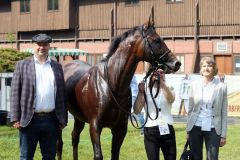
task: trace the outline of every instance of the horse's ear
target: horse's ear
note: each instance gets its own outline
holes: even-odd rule
[[[151,21],[150,19],[143,24],[143,29],[146,30],[150,27],[154,25],[153,21]]]
[[[150,26],[154,26],[154,23],[152,11],[149,16],[149,18],[147,22],[145,23],[144,24],[144,29],[148,29]]]
[[[149,15],[148,26],[152,25],[151,24],[151,22],[152,14]]]
[[[149,21],[148,19],[149,25],[149,26],[152,25],[154,25],[154,19],[153,12],[151,12],[149,16]]]

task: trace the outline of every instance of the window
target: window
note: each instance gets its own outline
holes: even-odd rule
[[[20,0],[20,12],[24,13],[25,12],[30,12],[30,0]]]
[[[217,52],[224,52],[228,51],[228,43],[226,42],[217,42],[217,50],[216,48]]]
[[[0,3],[2,5],[11,5],[11,0],[1,0]]]
[[[235,57],[234,60],[235,58],[234,67],[234,73],[239,74],[240,74],[240,54],[239,56],[235,56]]]
[[[48,10],[58,10],[59,7],[58,0],[48,0]]]
[[[125,4],[128,5],[134,5],[139,3],[139,0],[125,0]]]
[[[179,2],[183,2],[183,0],[166,0],[167,3],[174,3]]]
[[[0,0],[0,12],[11,12],[11,1],[9,0]]]
[[[184,73],[185,69],[185,60],[184,55],[177,55],[176,58],[181,62],[181,66],[179,70],[178,69],[177,73]]]
[[[93,66],[94,65],[101,61],[103,58],[103,54],[89,54],[87,57],[87,63],[88,63]]]

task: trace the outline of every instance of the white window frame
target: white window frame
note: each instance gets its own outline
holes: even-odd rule
[[[228,50],[228,43],[226,42],[217,42],[216,47],[216,51],[219,52],[227,52]]]
[[[233,63],[234,67],[233,65],[234,74],[240,74],[240,55],[235,55],[234,58],[234,65]],[[238,62],[237,64],[235,63]],[[237,68],[237,72],[236,70]]]
[[[176,3],[183,2],[183,0],[166,0],[166,3]]]
[[[184,73],[185,71],[185,55],[179,54],[181,55],[176,55],[176,58],[181,62],[181,66],[179,70],[178,69],[177,73]]]
[[[87,63],[88,63],[93,66],[94,65],[100,62],[104,57],[103,55],[105,54],[89,54],[87,57]]]

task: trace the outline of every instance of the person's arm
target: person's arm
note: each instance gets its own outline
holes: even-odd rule
[[[194,105],[193,90],[193,85],[192,83],[189,87],[189,100],[188,111],[187,118],[186,131],[187,135],[186,133],[186,138],[188,141],[189,137],[189,131],[187,129],[189,124],[189,120],[193,110]]]
[[[21,113],[20,108],[20,104],[21,86],[21,75],[20,68],[20,64],[19,61],[16,65],[13,76],[11,84],[11,92],[10,103],[10,111],[11,121],[13,125],[14,128],[20,128],[20,115]]]
[[[220,142],[220,147],[224,146],[226,144],[226,140],[227,124],[227,117],[228,107],[227,92],[227,87],[224,83],[223,95],[223,99],[222,114],[221,112],[222,116],[222,130]]]
[[[138,88],[139,88],[138,91],[137,97],[134,103],[134,112],[135,114],[139,114],[141,111],[145,103],[144,95],[145,89],[145,84],[143,81],[139,83]]]
[[[163,82],[162,81],[161,88],[165,97],[169,103],[173,103],[175,99],[175,94],[169,87],[165,86],[167,85]]]

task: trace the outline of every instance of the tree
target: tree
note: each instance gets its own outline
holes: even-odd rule
[[[16,62],[32,55],[31,53],[23,52],[18,52],[17,50],[13,49],[4,48],[0,48],[0,72],[13,72],[15,67]]]
[[[12,49],[13,47],[13,42],[15,41],[15,37],[13,33],[8,33],[7,36],[7,40],[11,43]]]

